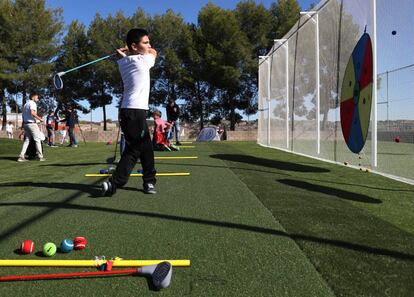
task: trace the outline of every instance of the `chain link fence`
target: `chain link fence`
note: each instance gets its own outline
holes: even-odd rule
[[[409,182],[414,183],[414,129],[414,19],[411,14],[414,9],[414,0],[400,0],[396,2],[384,0],[327,0],[320,2],[311,12],[302,12],[299,20],[282,39],[277,40],[267,56],[261,57],[259,61],[259,82],[258,143],[265,146],[276,148],[324,160],[371,170]],[[373,46],[374,71],[378,74],[372,84],[373,96],[369,126],[364,149],[358,154],[353,153],[347,146],[342,133],[340,111],[342,82],[344,77],[347,64],[358,41],[364,33],[369,33]]]

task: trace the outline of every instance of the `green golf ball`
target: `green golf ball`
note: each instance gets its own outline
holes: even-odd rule
[[[46,256],[51,257],[55,255],[57,250],[56,244],[49,242],[43,245],[43,254]]]

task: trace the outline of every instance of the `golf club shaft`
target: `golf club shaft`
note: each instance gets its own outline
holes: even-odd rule
[[[126,269],[124,270],[101,271],[81,272],[66,273],[48,274],[25,275],[6,276],[0,277],[0,281],[18,281],[24,280],[47,279],[69,278],[86,277],[91,276],[114,275],[132,275],[138,273],[137,269]]]
[[[119,123],[119,120],[118,123],[119,126],[116,140],[115,149],[114,153],[113,162],[115,162],[116,158],[116,156],[118,144],[120,133],[121,127]]]
[[[86,63],[76,67],[63,72],[60,72],[59,75],[60,76],[64,75],[68,73],[79,69],[84,67],[95,63],[109,58],[115,55],[117,53],[113,53],[115,54],[108,55],[104,57],[102,57],[93,61]]]

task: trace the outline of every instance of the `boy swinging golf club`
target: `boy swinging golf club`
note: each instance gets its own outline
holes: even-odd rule
[[[111,196],[115,193],[117,188],[126,184],[131,173],[139,157],[141,162],[143,171],[143,192],[149,194],[156,194],[155,186],[156,180],[155,176],[156,172],[154,165],[154,154],[151,140],[146,118],[148,107],[150,84],[150,69],[154,66],[157,53],[151,46],[149,42],[148,32],[142,29],[132,29],[128,32],[126,40],[127,47],[116,50],[120,58],[117,62],[122,79],[124,88],[123,97],[119,113],[120,125],[126,141],[125,150],[113,174],[108,181],[102,183],[102,196]]]

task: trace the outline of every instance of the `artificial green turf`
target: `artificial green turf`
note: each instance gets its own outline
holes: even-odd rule
[[[380,176],[317,161],[295,155],[269,149],[260,148],[253,144],[230,143],[232,144],[218,144],[214,148],[218,153],[213,157],[225,160],[228,165],[273,214],[309,258],[330,286],[338,296],[412,296],[414,289],[414,214],[413,209],[414,187],[393,181]]]
[[[5,140],[0,146],[1,178],[0,222],[2,226],[0,236],[0,258],[29,259],[42,259],[38,253],[26,256],[14,253],[21,241],[29,237],[36,242],[38,252],[42,243],[49,241],[58,243],[63,239],[81,235],[87,237],[89,244],[86,250],[56,255],[54,259],[91,259],[95,256],[103,255],[107,257],[120,256],[127,259],[189,259],[193,262],[191,268],[175,268],[171,288],[158,292],[150,291],[145,278],[123,277],[49,281],[36,281],[2,284],[1,296],[43,296],[47,295],[70,296],[130,296],[134,295],[197,296],[333,296],[331,290],[293,240],[285,236],[285,232],[272,215],[230,169],[226,167],[224,161],[209,157],[213,152],[208,144],[200,144],[196,150],[185,149],[173,155],[197,154],[200,158],[196,160],[157,161],[158,172],[191,171],[191,177],[159,178],[157,186],[158,194],[153,196],[144,194],[136,189],[142,186],[139,178],[133,179],[112,198],[99,198],[99,189],[93,185],[99,183],[99,179],[83,177],[86,172],[97,172],[106,166],[102,162],[112,155],[114,147],[101,144],[90,144],[77,148],[46,148],[46,162],[36,162],[16,163],[15,157],[22,143]],[[45,268],[1,268],[2,275],[70,271],[79,271],[79,269]]]
[[[171,287],[159,292],[152,291],[145,279],[138,277],[122,277],[34,281],[1,284],[0,296],[74,296],[276,296],[411,296],[413,291],[414,253],[413,199],[414,187],[374,175],[262,147],[249,142],[197,143],[197,149],[184,149],[179,152],[163,152],[156,155],[198,155],[198,160],[170,160],[156,161],[158,172],[191,171],[190,177],[159,177],[157,185],[158,195],[146,195],[141,192],[141,178],[131,178],[128,184],[111,198],[99,196],[99,178],[85,178],[84,173],[94,173],[107,167],[105,160],[113,155],[113,147],[94,142],[78,148],[46,148],[46,162],[16,163],[16,157],[21,147],[21,142],[1,139],[0,147],[0,259],[44,259],[38,253],[24,256],[15,252],[22,240],[30,238],[36,242],[36,252],[47,241],[57,242],[80,235],[87,237],[89,244],[85,250],[56,255],[53,259],[91,259],[104,254],[107,258],[118,256],[128,259],[191,259],[192,267],[174,269]],[[0,268],[0,275],[92,270],[87,268],[9,268]]]
[[[322,139],[320,145],[320,154],[317,153],[317,143],[316,139],[311,140],[299,139],[294,139],[289,145],[289,150],[311,156],[341,163],[347,162],[349,164],[358,167],[371,168],[372,162],[371,158],[372,144],[370,140],[367,140],[360,154],[355,154],[351,152],[343,140],[334,141]],[[375,170],[384,174],[392,175],[398,177],[414,180],[414,172],[412,169],[414,166],[414,156],[413,143],[398,143],[391,141],[377,141],[377,166]],[[286,141],[271,139],[270,146],[286,149]]]

